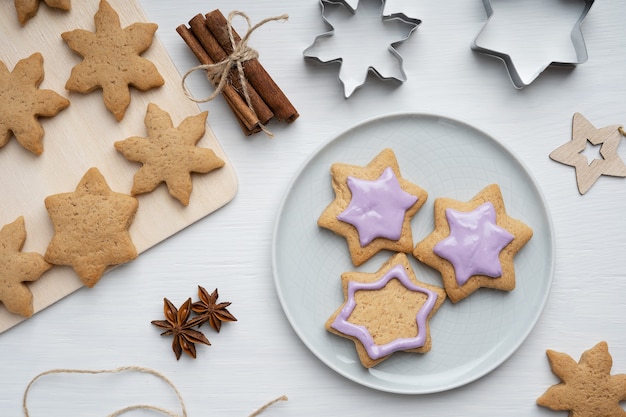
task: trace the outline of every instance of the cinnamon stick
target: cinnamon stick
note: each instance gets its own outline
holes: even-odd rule
[[[290,123],[299,117],[298,112],[283,92],[274,81],[257,59],[244,61],[243,66],[245,77],[258,93],[266,104],[273,112],[277,119]],[[206,15],[206,25],[226,54],[230,55],[233,50],[228,31],[228,21],[218,8]],[[240,42],[241,38],[233,28],[233,37],[236,42]]]
[[[248,108],[247,104],[233,87],[232,85],[226,85],[222,91],[222,95],[229,106],[235,115],[243,131],[247,136],[260,131],[259,118]],[[212,65],[214,62],[204,49],[191,30],[184,25],[179,25],[176,30],[198,60],[201,64]]]
[[[213,62],[220,62],[226,59],[228,56],[221,47],[213,35],[208,29],[205,23],[205,19],[202,14],[198,14],[188,22],[191,30]],[[252,85],[248,82],[247,91],[253,109],[262,124],[266,124],[274,115],[272,111],[260,96]],[[235,68],[232,68],[229,76],[229,82],[236,91],[243,97],[243,86],[241,85],[239,73]]]

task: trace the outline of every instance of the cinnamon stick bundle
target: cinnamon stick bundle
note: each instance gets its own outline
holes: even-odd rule
[[[254,114],[245,101],[233,87],[232,85],[226,85],[221,93],[227,103],[235,115],[245,135],[249,135],[261,131],[259,124],[260,122],[258,116]],[[180,36],[185,42],[201,64],[210,65],[215,63],[206,52],[191,30],[184,25],[180,25],[176,29]]]
[[[206,25],[204,15],[198,14],[188,22],[193,33],[202,45],[207,53],[214,62],[220,62],[228,58],[228,54],[223,50],[217,40],[209,30]],[[274,115],[270,109],[257,92],[253,86],[249,84],[247,90],[253,108],[258,117],[260,122],[264,124],[268,122]],[[229,82],[237,92],[241,94],[243,92],[239,74],[236,68],[232,68],[229,77]]]
[[[245,88],[240,81],[241,75],[235,66],[229,70],[227,83],[223,87],[221,93],[236,117],[244,133],[248,135],[261,131],[266,123],[273,118],[290,123],[294,121],[299,115],[294,107],[257,59],[249,59],[241,63],[246,83]],[[188,22],[189,26],[181,25],[177,27],[177,31],[201,64],[210,65],[227,61],[233,52],[231,41],[228,32],[228,22],[218,9],[205,16],[198,14]],[[241,42],[241,37],[233,30],[233,38],[237,43]],[[249,102],[244,98],[247,93]],[[217,86],[217,81],[212,82]]]
[[[277,119],[290,123],[297,119],[299,115],[295,108],[257,59],[243,62],[243,67],[246,78],[249,82],[252,85],[274,113]],[[218,8],[206,15],[206,25],[211,32],[215,37],[226,54],[231,54],[233,50],[228,31],[228,21]],[[242,39],[233,27],[232,31],[235,42],[240,43]]]

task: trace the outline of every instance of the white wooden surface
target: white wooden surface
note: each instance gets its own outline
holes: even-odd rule
[[[257,32],[250,43],[260,51],[261,61],[302,114],[293,125],[270,124],[277,138],[243,137],[227,106],[220,100],[201,106],[210,110],[209,123],[235,167],[239,178],[239,193],[230,204],[141,255],[138,259],[109,273],[94,289],[80,290],[0,336],[0,415],[21,416],[21,397],[26,384],[37,373],[52,368],[111,368],[128,364],[152,367],[171,377],[187,402],[189,416],[246,416],[266,401],[285,393],[290,399],[266,412],[273,416],[365,415],[510,416],[565,416],[536,406],[534,401],[556,378],[550,373],[544,352],[547,347],[577,356],[600,340],[606,340],[614,357],[614,373],[626,373],[626,340],[624,329],[626,306],[626,235],[626,180],[602,177],[585,196],[578,195],[573,168],[549,160],[548,154],[570,138],[572,114],[580,111],[597,127],[626,122],[626,84],[622,78],[626,59],[626,8],[618,1],[596,1],[582,27],[589,53],[589,61],[573,70],[548,68],[529,88],[515,90],[501,61],[472,52],[469,46],[487,18],[481,1],[441,0],[437,2],[388,1],[388,8],[405,11],[424,20],[412,37],[399,47],[408,79],[403,85],[389,85],[372,78],[348,100],[344,100],[336,66],[322,66],[302,60],[302,52],[324,28],[317,0],[199,2],[195,0],[140,0],[148,17],[160,25],[157,33],[181,73],[196,63],[173,29],[200,11],[241,9],[255,21],[284,13],[291,15],[288,23],[271,23]],[[348,381],[322,364],[302,344],[285,319],[274,290],[270,259],[272,229],[279,203],[298,168],[317,147],[348,127],[377,116],[398,112],[426,112],[458,118],[488,132],[509,146],[537,177],[551,210],[557,239],[556,275],[542,318],[518,351],[498,369],[470,385],[449,392],[422,396],[406,396],[377,392]],[[35,385],[30,397],[31,416],[56,415],[105,416],[117,405],[150,401],[175,407],[175,399],[165,386],[138,378],[118,376],[48,378]],[[221,298],[233,303],[230,310],[240,321],[224,325],[220,334],[207,331],[212,347],[199,347],[197,360],[175,360],[167,340],[149,322],[161,317],[163,296],[179,304],[195,294],[196,284],[219,289]],[[201,87],[200,77],[192,77],[191,88]],[[34,19],[28,24],[45,24]]]

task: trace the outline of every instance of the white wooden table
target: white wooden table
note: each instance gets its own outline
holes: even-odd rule
[[[290,399],[266,411],[272,416],[367,415],[509,416],[532,415],[565,415],[535,406],[535,399],[558,380],[549,370],[545,349],[563,351],[575,358],[601,340],[607,341],[614,360],[613,373],[626,373],[626,339],[624,335],[626,276],[626,216],[626,180],[602,177],[584,197],[577,192],[573,169],[549,160],[548,153],[570,139],[572,114],[579,111],[598,127],[626,123],[626,84],[622,78],[626,61],[626,9],[616,1],[596,1],[582,26],[590,60],[572,70],[550,68],[526,89],[515,90],[501,61],[472,51],[469,45],[487,20],[482,1],[413,2],[406,0],[387,1],[389,7],[424,20],[408,41],[399,47],[408,79],[403,85],[386,83],[370,76],[365,85],[345,100],[336,65],[322,66],[303,59],[302,53],[325,28],[317,0],[200,2],[192,0],[140,0],[149,19],[160,25],[157,33],[181,73],[197,64],[174,29],[201,11],[242,9],[255,21],[288,12],[288,23],[271,23],[256,32],[250,43],[261,53],[261,61],[301,113],[293,125],[270,124],[275,140],[259,134],[245,138],[222,99],[200,106],[209,110],[209,124],[237,170],[239,191],[233,202],[142,254],[138,259],[107,274],[94,289],[81,289],[0,336],[0,409],[3,416],[21,416],[22,393],[31,377],[51,368],[109,369],[125,365],[152,367],[168,376],[180,389],[191,417],[216,415],[245,416],[267,401],[285,393]],[[497,369],[477,381],[451,391],[425,395],[399,395],[372,390],[345,379],[319,361],[299,339],[284,316],[274,286],[271,261],[272,231],[281,199],[301,164],[322,144],[352,126],[381,115],[407,112],[437,114],[462,120],[492,135],[512,150],[536,178],[546,198],[554,225],[557,253],[553,285],[541,318],[522,346]],[[150,402],[176,409],[176,399],[166,386],[145,377],[110,375],[50,377],[37,383],[28,401],[32,416],[55,415],[104,416],[129,403]],[[168,340],[149,321],[161,318],[163,296],[178,304],[195,295],[197,285],[218,290],[239,322],[225,324],[219,334],[207,331],[212,347],[199,346],[196,361],[185,356],[176,362]],[[200,77],[192,77],[191,87],[201,85]]]

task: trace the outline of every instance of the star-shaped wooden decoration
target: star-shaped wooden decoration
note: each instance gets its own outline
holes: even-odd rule
[[[211,149],[196,147],[197,142],[205,135],[207,112],[185,118],[178,127],[174,127],[170,115],[151,102],[147,110],[145,121],[148,134],[147,138],[133,137],[115,143],[115,148],[119,151],[129,160],[142,163],[142,167],[135,173],[133,187],[131,193],[135,195],[153,191],[161,182],[165,182],[171,195],[177,199],[184,205],[188,205],[193,186],[192,182],[191,173],[207,173],[223,166],[224,162]]]
[[[608,346],[606,342],[601,342],[583,353],[578,363],[568,355],[550,350],[546,351],[553,373],[560,378],[562,382],[552,386],[537,400],[537,404],[554,410],[569,411],[569,417],[625,417],[626,413],[619,403],[626,400],[626,374],[611,375],[612,358],[608,351]]]
[[[47,6],[65,11],[69,11],[71,7],[71,0],[14,0],[15,7],[17,12],[18,19],[21,25],[24,26],[28,20],[36,15],[39,7],[40,1],[43,1]]]
[[[448,198],[437,198],[434,203],[435,229],[425,238],[417,244],[413,252],[414,256],[420,261],[441,272],[444,287],[451,301],[455,303],[463,299],[482,287],[510,291],[515,288],[515,276],[514,259],[517,254],[533,235],[532,229],[521,221],[513,218],[507,214],[500,189],[497,184],[491,184],[483,189],[469,201],[464,202]],[[469,278],[460,280],[457,274],[457,269],[452,262],[436,254],[436,246],[451,235],[451,229],[445,210],[450,209],[460,212],[469,213],[481,208],[485,203],[491,203],[496,217],[495,224],[500,229],[511,234],[513,238],[499,251],[498,259],[500,263],[501,271],[499,276],[491,276],[483,274],[473,274]],[[487,239],[478,235],[477,239]],[[479,252],[474,256],[483,256]]]
[[[52,117],[62,110],[69,106],[70,102],[52,90],[43,90],[37,89],[44,79],[43,56],[39,53],[35,53],[27,58],[19,60],[11,73],[2,61],[0,61],[0,105],[2,109],[0,113],[0,147],[6,145],[13,134],[21,146],[37,155],[43,152],[42,139],[44,135],[44,131],[37,119],[40,116]]]
[[[105,105],[110,110],[118,121],[122,120],[131,99],[129,85],[143,91],[164,85],[164,81],[152,62],[139,56],[151,46],[157,25],[153,23],[135,23],[125,28],[121,28],[119,16],[106,0],[101,0],[99,9],[95,15],[95,33],[80,29],[62,33],[62,38],[72,50],[83,57],[83,61],[74,67],[66,84],[68,90],[87,94],[101,87]]]
[[[5,225],[0,231],[0,300],[10,312],[29,317],[33,315],[33,295],[25,282],[37,281],[45,271],[51,267],[40,254],[32,252],[26,253],[22,251],[26,236],[24,217],[18,217],[13,223]]]
[[[573,117],[572,130],[572,140],[554,150],[549,156],[553,160],[575,168],[576,178],[579,192],[582,196],[591,188],[601,175],[620,177],[626,177],[626,166],[616,151],[622,139],[621,125],[612,125],[597,129],[580,113],[575,113]],[[583,153],[588,144],[601,146],[599,152],[602,159],[593,159],[590,163]]]
[[[137,257],[137,252],[128,231],[138,207],[138,202],[134,197],[112,191],[97,168],[90,168],[83,177],[74,192],[53,195],[45,198],[45,205],[54,226],[54,234],[45,254],[45,260],[53,264],[72,266],[83,283],[92,288],[99,280],[107,267],[127,262]]]

